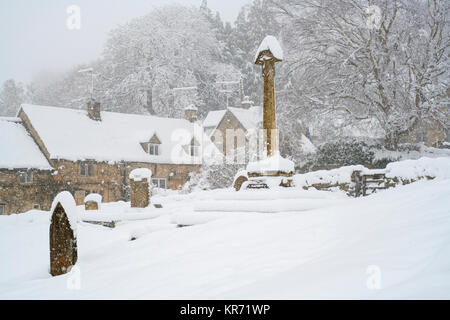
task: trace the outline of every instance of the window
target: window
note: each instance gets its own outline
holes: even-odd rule
[[[154,187],[164,189],[166,188],[166,179],[164,178],[154,178],[153,180],[152,178],[152,183]]]
[[[190,156],[195,157],[199,155],[199,145],[197,141],[193,138],[190,143],[189,148],[189,152]]]
[[[149,146],[149,154],[152,155],[159,155],[159,144],[154,144],[150,143]]]
[[[93,176],[93,164],[91,163],[81,163],[80,166],[80,174],[83,176]]]
[[[160,149],[161,141],[155,133],[150,140],[148,142],[148,146],[147,150],[150,155],[159,155],[160,153]]]
[[[28,171],[26,172],[21,172],[19,176],[20,182],[21,183],[31,183],[32,181],[33,175],[32,177],[32,172]]]
[[[5,204],[0,204],[0,215],[2,215],[6,213],[5,210],[5,206],[6,208]]]
[[[40,210],[40,205],[38,204],[34,204],[33,207],[33,209],[38,210]]]
[[[194,157],[194,156],[198,156],[199,153],[198,148],[200,147],[193,145],[191,145],[190,148],[190,155]]]
[[[88,164],[88,176],[93,176],[93,164]]]

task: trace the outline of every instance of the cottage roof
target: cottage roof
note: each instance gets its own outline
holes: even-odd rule
[[[204,128],[211,127],[217,127],[217,126],[225,114],[226,112],[226,110],[217,110],[213,111],[210,111],[207,115],[203,122],[203,126]]]
[[[13,169],[30,169],[51,170],[52,168],[39,148],[31,136],[30,136],[21,122],[19,118],[0,118],[0,150],[1,154],[0,159],[0,168]]]
[[[195,134],[202,135],[194,129],[195,125],[184,119],[167,118],[145,115],[126,114],[111,112],[101,112],[102,121],[93,121],[86,115],[88,111],[54,107],[23,104],[21,108],[28,118],[50,154],[50,159],[62,159],[74,161],[81,160],[91,160],[111,162],[118,162],[173,163],[184,164],[200,163],[201,159],[194,158],[184,152],[182,146],[187,145]],[[161,142],[160,155],[150,155],[142,148],[141,143],[148,141],[155,133]],[[200,135],[197,140],[202,140]]]
[[[228,109],[238,120],[243,126],[246,130],[255,129],[259,126],[258,125],[262,120],[262,108],[259,106],[253,106],[252,108],[246,109],[234,107],[230,107],[224,110],[210,111],[207,116],[203,122],[203,127],[208,128],[212,127],[216,128],[225,115]]]

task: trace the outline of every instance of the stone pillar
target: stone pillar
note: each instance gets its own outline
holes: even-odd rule
[[[263,127],[265,138],[265,145],[267,149],[267,156],[269,157],[274,155],[277,150],[277,135],[276,128],[275,105],[274,83],[275,71],[275,60],[268,60],[264,62],[262,70],[262,74],[264,81],[264,87],[263,110]]]
[[[257,51],[255,58],[255,64],[262,66],[262,75],[264,83],[263,112],[263,120],[264,144],[267,151],[267,157],[270,157],[276,154],[278,150],[277,141],[276,119],[275,114],[275,94],[274,89],[275,67],[275,63],[283,60],[283,53],[280,45],[275,37],[268,35],[262,41]]]
[[[143,208],[148,207],[150,203],[149,184],[149,183],[145,177],[144,179],[143,179],[139,181],[135,181],[132,179],[130,179],[130,195],[131,207],[134,208]]]
[[[149,188],[150,186],[152,173],[151,170],[144,168],[139,168],[132,170],[129,176],[130,182],[130,199],[132,208],[144,208],[150,206],[150,193]]]
[[[71,226],[68,215],[61,202],[57,202],[57,203],[53,210],[52,215],[49,236],[50,234],[50,272],[52,276],[64,274],[70,271],[72,266],[77,262],[77,241],[74,232],[74,226]],[[75,203],[72,196],[73,203],[72,208],[76,208]]]

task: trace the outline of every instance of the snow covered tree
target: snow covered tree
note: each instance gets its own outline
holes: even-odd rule
[[[242,7],[235,22],[233,30],[228,41],[228,45],[232,53],[232,57],[231,61],[240,71],[242,75],[245,95],[249,95],[252,101],[262,101],[262,81],[260,71],[253,61],[255,53],[259,45],[266,35],[271,35],[278,36],[280,25],[276,20],[270,5],[270,1],[266,0],[255,0],[250,4]]]
[[[392,0],[376,0],[372,1],[356,0],[329,1],[325,0],[301,1],[297,0],[273,0],[272,2],[282,16],[289,21],[285,25],[284,35],[285,43],[288,54],[285,82],[290,84],[294,90],[298,87],[298,105],[305,105],[309,103],[317,109],[345,110],[355,121],[375,117],[385,131],[387,148],[395,149],[401,136],[409,131],[418,121],[429,116],[443,122],[447,118],[442,111],[445,104],[443,92],[448,86],[449,72],[448,63],[449,59],[448,2],[439,0],[416,0],[412,1]]]
[[[156,9],[144,17],[135,19],[111,32],[105,48],[102,75],[103,79],[104,93],[102,100],[108,101],[112,104],[125,105],[137,105],[149,111],[154,110],[157,114],[171,116],[182,116],[182,110],[173,110],[171,103],[171,92],[173,88],[196,86],[198,81],[205,74],[212,71],[207,69],[214,63],[220,47],[210,24],[199,9],[176,6],[170,6]]]
[[[26,92],[22,83],[16,82],[12,79],[9,79],[4,82],[0,90],[0,115],[5,116],[15,116],[20,106],[25,100],[25,96]]]

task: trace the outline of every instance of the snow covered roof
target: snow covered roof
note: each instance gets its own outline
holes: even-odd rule
[[[383,129],[379,123],[376,119],[370,118],[372,119],[368,119],[360,120],[354,123],[350,123],[342,128],[342,134],[347,137],[362,138],[362,137],[379,138],[384,138],[385,134]]]
[[[258,125],[262,120],[262,108],[259,106],[255,106],[248,109],[231,107],[227,108],[232,112],[245,128],[247,130],[252,129],[256,129]]]
[[[21,108],[28,118],[49,152],[51,159],[62,159],[74,161],[81,160],[91,160],[111,162],[121,162],[119,161],[154,163],[197,163],[202,159],[195,159],[182,152],[181,140],[189,142],[194,135],[194,124],[184,119],[165,118],[153,116],[117,113],[111,112],[101,112],[102,121],[94,121],[89,118],[86,111],[72,109],[24,104]],[[142,148],[141,143],[147,142],[155,133],[162,143],[159,149],[160,155],[151,155]],[[181,150],[177,154],[174,150]],[[200,142],[202,136],[197,138]],[[182,154],[181,159],[178,154]]]
[[[262,108],[259,106],[254,106],[248,109],[230,107],[224,110],[210,111],[207,116],[203,122],[203,127],[206,128],[212,127],[216,128],[225,115],[228,109],[238,120],[243,125],[246,130],[252,129],[256,129],[258,125],[262,120]]]
[[[204,128],[209,127],[217,127],[217,126],[222,119],[226,112],[226,110],[217,110],[215,111],[210,111],[207,115],[202,124]]]
[[[306,154],[312,154],[317,152],[317,149],[311,141],[303,134],[301,134],[300,142],[300,146],[303,153]]]
[[[0,159],[0,168],[15,169],[29,169],[52,170],[52,168],[38,146],[22,124],[18,118],[0,118],[0,150],[1,154]]]
[[[274,36],[269,35],[264,38],[256,52],[254,60],[256,64],[261,64],[260,60],[264,58],[259,56],[263,50],[264,51],[269,50],[272,54],[275,59],[279,60],[283,60],[283,51],[278,41]]]

